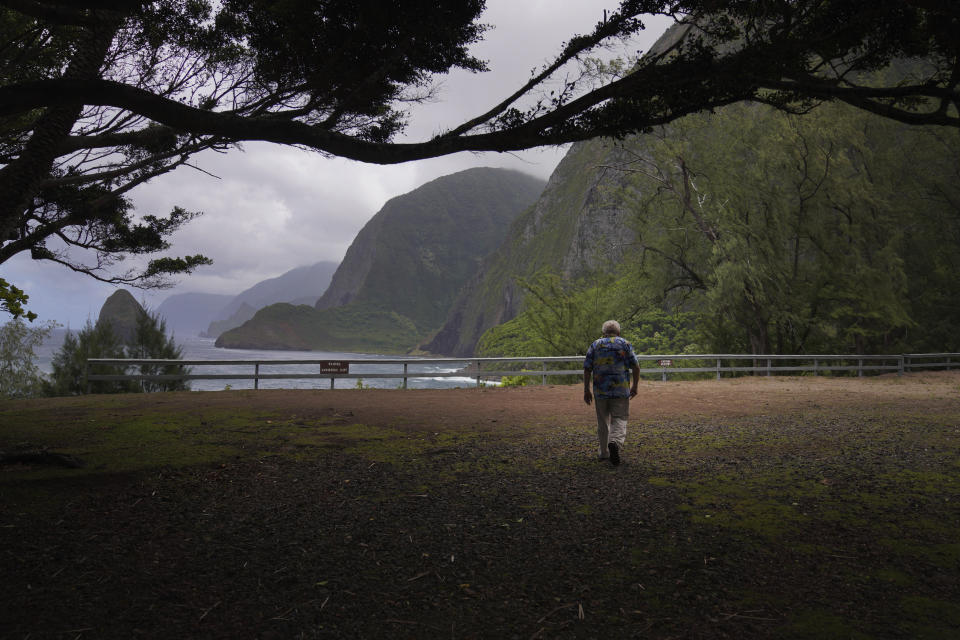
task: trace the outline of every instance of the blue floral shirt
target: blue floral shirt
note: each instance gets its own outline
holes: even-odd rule
[[[630,386],[631,367],[640,365],[630,343],[622,337],[615,337],[603,337],[593,342],[588,349],[584,361],[584,369],[592,371],[594,396],[598,398],[629,398]]]

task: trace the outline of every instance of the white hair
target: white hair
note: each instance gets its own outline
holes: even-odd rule
[[[604,336],[613,335],[620,335],[621,331],[620,325],[617,321],[613,320],[609,320],[604,322],[602,326],[602,333]]]

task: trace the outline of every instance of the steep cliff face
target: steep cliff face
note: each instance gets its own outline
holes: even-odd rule
[[[478,268],[483,258],[503,241],[513,219],[537,200],[545,182],[520,172],[479,167],[440,178],[389,201],[358,234],[315,309],[285,305],[264,308],[249,322],[220,336],[216,345],[231,347],[334,349],[382,353],[408,352],[443,323],[460,290]]]
[[[865,335],[873,330],[876,353],[886,349],[896,335],[921,332],[902,328],[901,301],[910,300],[911,323],[935,305],[918,305],[919,293],[900,298],[912,285],[950,270],[927,266],[898,281],[899,267],[934,259],[949,233],[923,249],[908,250],[882,267],[882,260],[923,237],[924,223],[900,225],[899,220],[922,220],[921,210],[956,212],[956,197],[938,202],[932,194],[948,194],[956,184],[955,149],[942,135],[917,138],[904,126],[885,121],[868,122],[863,112],[835,110],[826,105],[801,118],[807,129],[758,103],[743,103],[684,118],[648,134],[627,137],[624,141],[595,140],[574,145],[555,171],[537,204],[515,221],[504,244],[489,257],[455,303],[446,322],[421,348],[432,353],[462,357],[473,355],[479,338],[489,329],[512,319],[524,310],[524,290],[516,282],[546,268],[571,280],[588,275],[596,283],[629,254],[648,257],[643,272],[650,294],[666,298],[669,292],[727,291],[723,306],[699,300],[715,327],[713,338],[723,351],[784,352],[784,344],[800,345],[785,352],[796,352],[820,339],[826,350],[850,349],[863,353]],[[652,49],[664,53],[698,29],[685,23],[669,30]],[[938,186],[917,188],[928,195],[903,206],[906,185],[916,174]],[[700,202],[712,215],[708,224],[677,202],[686,194],[710,199]],[[894,61],[886,71],[888,82],[911,78],[916,60]],[[765,283],[764,293],[741,294],[748,277]],[[700,173],[672,176],[682,156],[684,167],[696,167]],[[692,298],[686,295],[664,303],[684,311]],[[884,220],[896,220],[890,228],[910,229],[909,233],[880,232]],[[922,172],[902,168],[906,157],[924,158],[907,166],[925,168]],[[925,326],[942,326],[943,306]],[[868,330],[870,314],[885,320]],[[900,294],[884,287],[903,282]],[[883,277],[858,279],[878,269]],[[836,336],[851,335],[846,346]],[[952,290],[954,278],[939,289]],[[704,190],[691,194],[694,183]],[[729,254],[717,262],[716,252]],[[831,244],[843,237],[843,246]]]
[[[345,306],[351,302],[363,287],[374,265],[374,260],[383,225],[383,217],[374,216],[361,230],[349,247],[342,262],[332,277],[328,287],[314,305],[318,310]],[[392,199],[385,205],[384,210],[395,205],[396,199]]]
[[[536,204],[514,222],[503,245],[488,257],[454,303],[446,322],[422,348],[433,353],[460,357],[472,355],[479,339],[487,329],[512,319],[522,310],[524,292],[516,283],[517,278],[529,277],[543,269],[558,272],[569,279],[606,272],[616,265],[634,241],[634,234],[626,223],[628,213],[624,195],[629,192],[629,174],[621,170],[638,161],[636,143],[627,151],[613,139],[595,139],[573,145],[552,175]],[[675,46],[695,28],[689,24],[677,24],[666,31],[651,48],[650,54],[661,54]]]
[[[324,294],[316,304],[316,309],[327,309],[354,304],[396,312],[410,319],[422,330],[433,330],[443,322],[460,288],[475,272],[481,260],[503,240],[507,228],[520,212],[531,205],[543,190],[544,182],[520,172],[479,167],[440,178],[409,193],[390,200],[358,234]]]
[[[558,271],[566,277],[575,278],[591,273],[606,271],[615,265],[633,240],[632,232],[625,223],[627,212],[622,197],[614,198],[611,194],[622,194],[625,181],[624,172],[611,168],[627,164],[635,157],[623,152],[614,141],[594,140],[574,145],[555,170],[537,203],[514,221],[503,244],[487,258],[456,300],[447,321],[422,348],[433,353],[460,357],[471,355],[480,336],[489,328],[512,319],[520,312],[524,293],[515,281],[519,277],[528,277],[543,269]]]

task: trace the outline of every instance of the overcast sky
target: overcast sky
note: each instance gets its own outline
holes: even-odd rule
[[[215,262],[177,280],[174,288],[161,291],[130,291],[150,308],[156,308],[169,294],[189,292],[236,294],[258,282],[322,260],[340,261],[358,231],[389,199],[408,192],[433,179],[471,167],[484,166],[515,168],[547,180],[567,147],[532,150],[516,154],[461,154],[392,166],[368,165],[268,143],[247,143],[243,150],[222,154],[207,152],[192,160],[203,172],[183,167],[133,191],[132,198],[139,214],[167,214],[175,204],[204,214],[174,235],[170,255],[205,254]],[[405,137],[417,141],[483,112],[522,84],[533,69],[549,61],[572,35],[585,33],[618,3],[614,0],[489,0],[482,21],[494,26],[472,52],[489,63],[490,71],[482,74],[456,73],[440,79],[438,101],[415,107]],[[44,319],[77,329],[89,318],[95,320],[101,306],[115,288],[56,265],[36,262],[22,255],[0,266],[0,275],[31,295],[28,308]],[[669,23],[652,19],[641,37],[627,49],[612,50],[604,54],[611,57],[648,49]]]

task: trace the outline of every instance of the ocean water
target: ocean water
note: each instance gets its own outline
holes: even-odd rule
[[[177,343],[182,347],[184,360],[352,360],[400,359],[401,357],[370,354],[310,351],[282,351],[226,349],[214,347],[214,339],[195,336],[175,337]],[[410,364],[407,372],[425,376],[408,380],[408,388],[444,388],[467,387],[477,384],[474,377],[435,377],[430,374],[457,372],[467,362],[438,363]],[[376,378],[376,373],[402,373],[402,364],[371,364],[350,364],[350,373],[363,375],[362,386],[376,388],[399,388],[403,380],[394,378]],[[259,389],[328,389],[331,383],[329,378],[295,379],[260,380]],[[58,330],[36,351],[38,367],[45,373],[50,373],[52,358],[63,342],[66,330]],[[228,386],[233,389],[253,389],[255,383],[251,380],[189,380],[191,390],[222,390]],[[193,374],[253,374],[254,365],[199,365],[191,367]],[[260,373],[317,373],[320,369],[315,365],[271,365],[261,363]],[[335,388],[356,388],[358,380],[354,379],[336,379]]]

